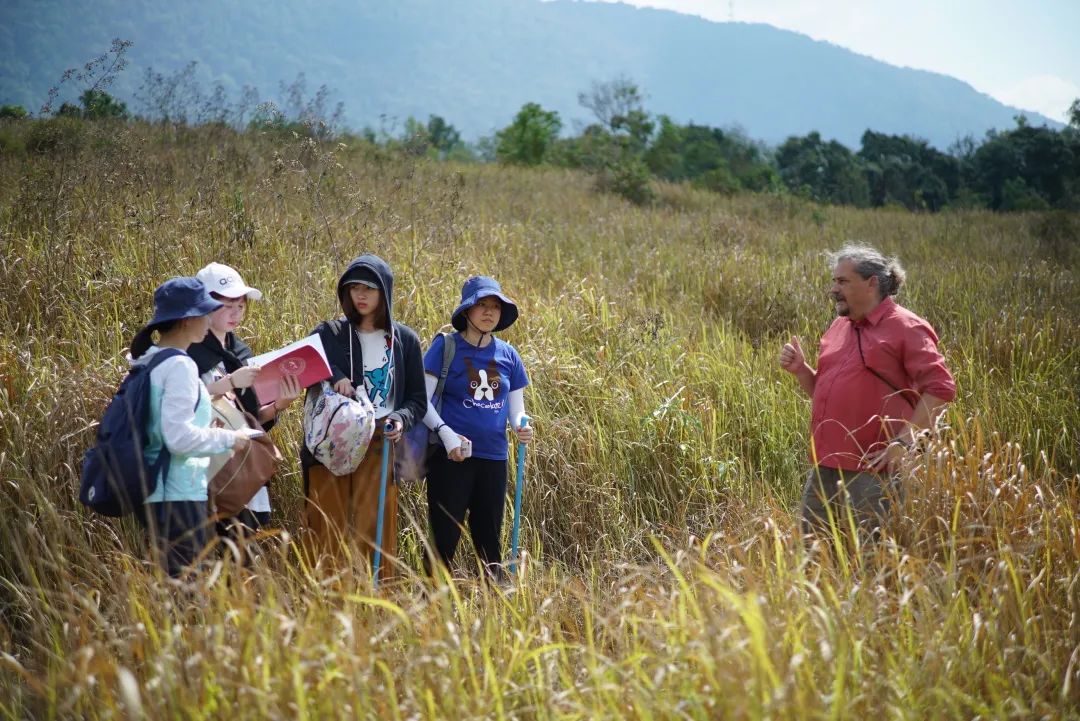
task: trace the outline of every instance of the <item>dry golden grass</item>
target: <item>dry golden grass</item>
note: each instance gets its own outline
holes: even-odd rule
[[[1080,282],[1073,247],[1047,238],[1047,217],[970,212],[929,215],[814,207],[788,197],[721,198],[684,187],[661,187],[659,206],[645,210],[591,191],[588,179],[573,172],[418,164],[363,147],[316,146],[300,139],[237,135],[218,129],[166,131],[143,126],[63,127],[56,149],[44,155],[0,154],[0,665],[0,709],[5,717],[298,718],[1080,718]],[[298,337],[335,312],[334,281],[347,260],[369,250],[387,257],[397,274],[396,313],[427,338],[444,323],[467,274],[494,273],[521,305],[522,320],[504,336],[521,350],[534,382],[527,398],[539,434],[529,456],[523,539],[530,556],[526,578],[513,593],[494,592],[471,580],[432,585],[417,576],[423,536],[421,488],[403,489],[402,581],[375,593],[360,562],[336,574],[303,565],[290,541],[300,521],[299,418],[295,411],[273,431],[289,462],[272,487],[278,531],[264,539],[257,567],[241,569],[222,559],[192,588],[175,590],[152,571],[134,524],[92,517],[75,500],[81,455],[122,371],[125,343],[149,315],[153,286],[216,259],[236,266],[267,298],[252,307],[244,332],[259,352]],[[809,404],[774,363],[778,344],[795,332],[811,347],[829,320],[823,250],[859,238],[901,255],[911,275],[902,301],[935,324],[961,393],[938,440],[909,470],[905,497],[880,544],[860,548],[842,534],[807,551],[796,535],[795,512],[805,463]],[[10,133],[47,132],[28,123]]]

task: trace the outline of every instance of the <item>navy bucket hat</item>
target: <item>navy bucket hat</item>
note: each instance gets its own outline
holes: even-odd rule
[[[169,322],[191,317],[205,316],[221,308],[223,304],[211,297],[204,283],[195,277],[175,277],[164,282],[154,291],[154,315],[147,325],[148,328],[153,328]]]
[[[503,330],[513,324],[518,319],[518,309],[516,304],[502,292],[500,284],[493,278],[486,276],[473,276],[466,280],[462,287],[460,304],[454,311],[451,317],[451,324],[457,331],[464,331],[466,327],[466,312],[484,298],[489,297],[496,297],[502,302],[502,310],[500,320],[492,331],[497,332]]]

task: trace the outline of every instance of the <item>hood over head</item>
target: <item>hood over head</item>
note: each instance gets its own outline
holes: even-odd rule
[[[392,330],[392,309],[393,275],[389,265],[381,258],[373,254],[364,254],[351,261],[337,282],[337,293],[343,313],[353,324],[358,323],[360,319],[349,297],[348,286],[358,282],[368,285],[376,284],[382,295],[386,310],[385,327],[388,331]]]

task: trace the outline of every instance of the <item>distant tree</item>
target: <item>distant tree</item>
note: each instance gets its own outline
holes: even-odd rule
[[[406,118],[398,146],[407,154],[417,157],[422,157],[428,154],[429,150],[433,150],[430,136],[426,125],[412,116]]]
[[[777,149],[776,160],[782,180],[793,191],[817,201],[865,207],[869,205],[869,187],[858,158],[847,148],[836,141],[825,142],[816,131],[804,137],[790,137]]]
[[[459,131],[439,115],[430,115],[426,128],[432,146],[439,152],[440,156],[444,158],[462,145]]]
[[[638,86],[628,78],[621,76],[608,82],[594,82],[589,90],[578,94],[579,104],[593,113],[597,122],[587,127],[575,145],[564,148],[567,153],[566,162],[579,164],[594,172],[597,189],[615,193],[638,205],[648,204],[655,198],[651,185],[651,173],[643,158],[655,128],[655,122],[643,106],[643,95]]]
[[[72,103],[63,102],[54,114],[56,117],[71,118],[82,118],[83,112],[80,107]]]
[[[561,121],[557,112],[544,110],[539,104],[529,102],[525,104],[519,111],[511,124],[497,133],[497,143],[496,152],[498,160],[505,163],[523,165],[536,165],[544,161],[561,128]]]
[[[986,198],[990,207],[996,210],[1030,209],[1036,206],[1029,196],[1038,196],[1046,204],[1053,207],[1071,207],[1077,200],[1077,194],[1080,190],[1080,144],[1067,133],[1018,121],[1016,128],[1003,132],[989,132],[986,141],[974,151],[965,167],[969,185]]]
[[[28,111],[21,105],[8,104],[0,106],[0,119],[16,120],[28,117]]]
[[[386,143],[388,147],[396,147],[413,156],[420,157],[424,156],[444,160],[452,156],[459,160],[468,158],[471,156],[461,140],[459,132],[441,116],[431,114],[426,124],[411,116],[406,119],[402,133],[397,139],[392,138]],[[373,143],[375,138],[374,131],[370,131]]]
[[[614,136],[626,138],[623,145],[633,152],[643,152],[656,126],[650,116],[644,109],[644,98],[637,84],[623,75],[613,80],[605,82],[593,82],[589,91],[578,93],[579,104],[592,112],[601,127]]]
[[[869,188],[871,205],[877,207],[889,204],[898,204],[913,210],[940,211],[957,192],[959,187],[959,161],[929,146],[927,141],[906,136],[887,135],[868,130],[863,134],[858,157],[862,160]]]
[[[673,181],[690,180],[700,186],[723,193],[733,193],[741,190],[764,191],[779,186],[779,178],[769,162],[764,149],[747,138],[738,130],[724,130],[693,124],[679,125],[666,116],[661,116],[659,132],[645,155],[646,162],[658,177]]]
[[[82,117],[89,119],[125,119],[130,117],[125,103],[118,101],[105,91],[97,89],[87,89],[80,97],[82,108]]]
[[[1067,115],[1069,126],[1075,130],[1080,131],[1080,98],[1076,98],[1073,102],[1068,110]]]
[[[59,81],[49,90],[47,98],[40,111],[41,116],[52,114],[52,108],[64,85],[73,80],[82,84],[84,92],[103,90],[111,85],[118,74],[127,67],[126,50],[134,44],[130,41],[114,38],[109,50],[87,62],[82,68],[70,68],[63,73]]]

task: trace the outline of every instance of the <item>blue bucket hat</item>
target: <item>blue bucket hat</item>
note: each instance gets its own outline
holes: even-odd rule
[[[512,325],[518,319],[518,309],[516,304],[502,292],[500,284],[493,278],[486,276],[473,276],[466,280],[461,291],[461,302],[451,315],[451,324],[457,331],[464,331],[466,327],[465,313],[482,299],[488,297],[496,297],[502,302],[502,311],[500,319],[493,331],[498,332]]]
[[[150,329],[169,322],[191,317],[205,316],[221,308],[224,304],[212,298],[202,281],[194,277],[174,277],[159,285],[154,293],[154,316],[146,326]]]

